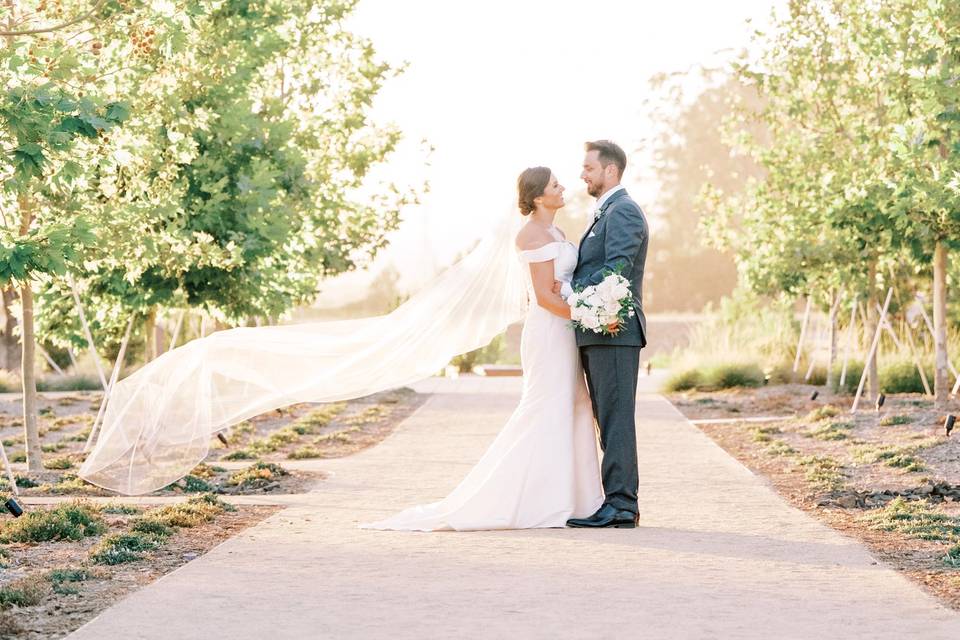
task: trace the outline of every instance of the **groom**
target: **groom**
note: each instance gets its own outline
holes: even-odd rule
[[[638,524],[638,466],[634,415],[641,348],[646,345],[646,323],[642,308],[642,284],[648,239],[648,229],[644,214],[620,183],[626,164],[625,152],[617,145],[607,140],[587,142],[582,177],[591,196],[598,198],[593,220],[580,243],[578,263],[571,282],[577,289],[600,283],[609,272],[619,267],[621,274],[631,282],[635,313],[614,336],[577,330],[576,337],[599,430],[602,459],[602,479],[605,495],[604,504],[591,517],[567,520],[570,527],[609,527],[632,528]],[[569,284],[560,292],[565,298],[573,291]]]

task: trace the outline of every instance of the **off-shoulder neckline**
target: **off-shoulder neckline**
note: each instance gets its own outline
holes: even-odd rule
[[[573,243],[568,240],[561,241],[554,241],[540,246],[535,249],[517,249],[521,253],[528,253],[538,251],[548,246],[555,244],[568,244],[574,247]]]

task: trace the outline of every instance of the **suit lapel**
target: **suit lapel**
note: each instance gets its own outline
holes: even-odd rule
[[[582,248],[584,241],[600,220],[612,204],[621,198],[627,195],[627,190],[623,188],[614,193],[602,206],[598,215],[596,215],[593,221],[581,238],[578,248],[578,261],[579,259],[579,253]]]

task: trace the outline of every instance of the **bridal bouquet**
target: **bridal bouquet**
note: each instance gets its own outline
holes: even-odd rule
[[[630,281],[616,272],[610,272],[601,283],[577,290],[566,299],[571,308],[571,317],[574,328],[609,335],[614,333],[608,327],[616,322],[617,329],[623,326],[626,320],[635,315]]]

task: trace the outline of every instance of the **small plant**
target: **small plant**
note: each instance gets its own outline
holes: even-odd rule
[[[316,437],[313,441],[314,445],[331,444],[353,444],[353,439],[350,434],[361,431],[361,427],[350,427]]]
[[[820,424],[813,427],[804,434],[809,437],[825,441],[836,441],[848,439],[848,433],[855,425],[849,422],[831,422],[826,424]]]
[[[172,535],[173,529],[162,521],[149,517],[145,517],[137,520],[130,529],[133,531],[139,533],[152,535],[156,537],[166,537]]]
[[[67,456],[60,456],[62,457],[55,458],[45,461],[44,465],[47,469],[60,470],[67,470],[74,467],[74,463],[72,459]]]
[[[381,421],[386,417],[390,415],[391,411],[389,408],[379,405],[369,407],[358,413],[350,416],[344,419],[344,423],[353,426],[360,426],[374,424]]]
[[[797,453],[797,451],[784,441],[780,440],[772,440],[765,450],[771,455],[778,456],[788,456]]]
[[[102,505],[100,509],[102,513],[110,514],[131,515],[135,515],[140,513],[141,509],[135,506],[118,503],[107,503],[109,504]]]
[[[0,589],[0,608],[8,608],[12,606],[27,607],[38,605],[45,599],[49,589],[49,583],[41,575],[37,574],[14,580]]]
[[[909,472],[920,472],[926,469],[923,461],[915,456],[918,450],[926,448],[923,444],[907,447],[893,445],[887,446],[866,445],[858,448],[854,452],[854,459],[858,462],[869,464],[880,463],[892,468],[901,468]]]
[[[9,455],[9,460],[13,463],[26,463],[27,461],[25,452],[16,452]]]
[[[114,534],[105,538],[90,552],[90,560],[96,564],[113,565],[135,561],[142,558],[142,552],[153,550],[162,545],[163,540],[156,536],[136,532],[128,533]]]
[[[54,443],[44,444],[41,447],[42,452],[47,453],[53,453],[61,450],[67,447],[66,443],[61,442]]]
[[[259,456],[251,451],[246,449],[240,449],[223,456],[223,460],[231,461],[242,460],[250,460],[257,459]]]
[[[83,568],[67,568],[65,569],[55,569],[50,571],[47,575],[48,580],[54,583],[73,582],[79,582],[88,580],[91,576],[91,572],[87,569]]]
[[[882,426],[892,426],[908,424],[913,421],[912,417],[904,415],[888,415],[881,419],[880,424]]]
[[[92,427],[86,427],[73,435],[65,438],[66,441],[71,442],[85,442],[89,437]]]
[[[773,426],[761,426],[753,429],[752,432],[752,438],[754,442],[761,443],[771,442],[773,434],[780,434],[781,432],[780,428]]]
[[[844,481],[844,476],[841,471],[842,466],[835,460],[827,456],[811,455],[797,459],[797,463],[806,468],[805,479],[818,488],[827,491],[833,491],[842,488]]]
[[[279,477],[288,475],[288,472],[279,465],[273,463],[263,462],[259,462],[253,465],[235,473],[228,479],[227,484],[249,489],[254,488],[261,488],[274,481]]]
[[[192,475],[187,475],[183,480],[183,491],[190,493],[200,493],[213,491],[215,487],[203,479]]]
[[[92,505],[77,501],[44,511],[32,511],[17,519],[6,522],[0,531],[0,542],[22,542],[33,543],[62,540],[78,541],[83,538],[103,534],[108,530]]]
[[[145,515],[142,521],[152,521],[170,527],[176,527],[191,528],[212,520],[218,515],[226,511],[234,511],[235,507],[228,505],[212,494],[203,494],[190,498],[186,503],[166,506]]]
[[[840,415],[840,409],[832,405],[825,405],[813,410],[806,416],[805,420],[811,422],[815,422],[834,417]]]
[[[960,544],[955,544],[948,550],[946,555],[942,559],[943,563],[954,568],[960,568]]]
[[[38,483],[26,476],[15,475],[15,480],[17,487],[22,488],[33,488],[38,486]]]
[[[960,535],[960,519],[935,511],[926,500],[909,502],[898,496],[881,510],[865,515],[862,520],[874,529],[898,532],[916,538],[937,541],[956,541]]]
[[[288,459],[312,459],[324,457],[324,452],[312,445],[303,445],[287,455]]]
[[[300,435],[313,434],[318,429],[328,425],[335,417],[344,411],[347,405],[344,403],[334,403],[336,404],[325,405],[312,411],[295,421],[291,426],[294,431]]]

